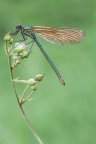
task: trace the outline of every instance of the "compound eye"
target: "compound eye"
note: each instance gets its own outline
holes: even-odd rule
[[[19,24],[17,24],[16,27],[16,29],[21,29],[21,25]]]

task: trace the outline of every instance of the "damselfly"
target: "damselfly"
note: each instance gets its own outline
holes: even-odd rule
[[[19,32],[21,32],[21,36],[22,35],[24,40],[26,40],[26,37],[30,37],[38,46],[45,57],[46,59],[49,63],[53,69],[60,81],[64,86],[65,84],[65,83],[61,75],[54,64],[49,57],[45,51],[35,35],[35,33],[40,34],[38,35],[45,39],[51,42],[59,44],[71,44],[79,42],[83,40],[84,36],[83,32],[81,32],[83,31],[75,28],[54,28],[50,27],[38,26],[23,26],[19,24],[16,27],[16,31],[13,33],[11,34],[15,35]]]

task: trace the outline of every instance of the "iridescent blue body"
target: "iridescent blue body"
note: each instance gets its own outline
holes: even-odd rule
[[[31,26],[22,26],[20,27],[24,30],[31,30]]]

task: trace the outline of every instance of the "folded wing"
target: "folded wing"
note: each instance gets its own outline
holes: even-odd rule
[[[55,28],[40,26],[32,26],[32,30],[37,33],[38,33],[39,37],[40,36],[44,39],[54,43],[61,44],[70,44],[77,43],[83,40],[84,36],[83,32],[81,32],[83,31],[78,29],[72,28]]]

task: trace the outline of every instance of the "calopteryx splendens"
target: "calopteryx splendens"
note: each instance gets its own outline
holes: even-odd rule
[[[60,81],[64,86],[65,84],[65,83],[61,75],[54,64],[49,57],[45,51],[35,35],[35,33],[39,34],[41,37],[51,42],[59,44],[71,44],[79,42],[83,40],[84,36],[83,32],[81,32],[83,31],[75,28],[56,28],[41,26],[23,26],[19,24],[16,27],[16,31],[13,33],[11,34],[15,35],[19,32],[21,32],[21,36],[22,35],[24,40],[26,40],[26,36],[31,38],[38,46],[45,57],[53,69]]]

